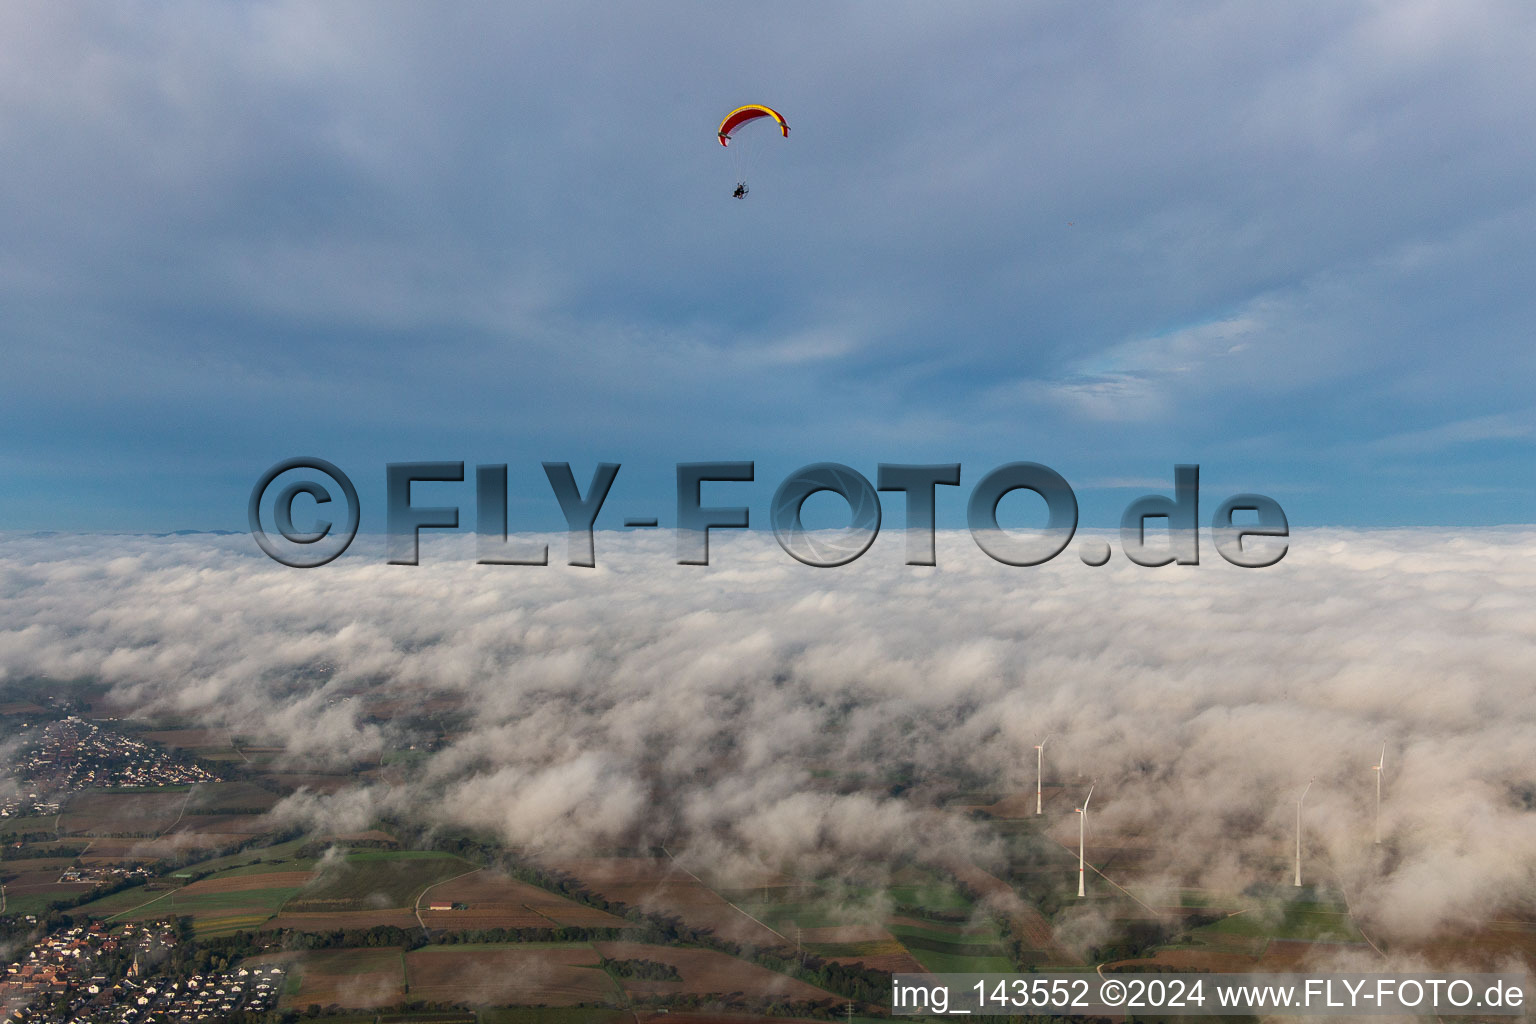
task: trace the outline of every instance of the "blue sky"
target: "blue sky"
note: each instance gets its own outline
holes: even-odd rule
[[[722,502],[749,504],[760,526],[777,480],[807,462],[843,461],[873,478],[877,462],[962,462],[962,488],[940,493],[940,522],[958,526],[970,485],[999,463],[1027,458],[1054,467],[1077,489],[1085,527],[1110,527],[1137,494],[1171,487],[1174,463],[1201,463],[1205,509],[1237,490],[1272,494],[1296,524],[1480,526],[1536,520],[1535,177],[1529,111],[1536,107],[1536,8],[1512,4],[991,4],[579,5],[171,3],[149,7],[30,4],[0,8],[0,350],[0,530],[242,529],[247,493],[265,468],[291,455],[319,454],[350,472],[363,495],[365,530],[382,528],[383,464],[424,458],[511,464],[513,528],[550,529],[561,520],[538,463],[570,460],[583,486],[598,460],[624,463],[599,527],[646,513],[670,522],[676,461],[756,459],[759,480]],[[757,148],[747,200],[733,201],[734,163],[713,138],[720,116],[748,101],[781,109],[794,130]],[[470,485],[423,492],[473,509]]]

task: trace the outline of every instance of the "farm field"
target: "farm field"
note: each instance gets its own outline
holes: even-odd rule
[[[60,874],[74,862],[74,858],[29,858],[0,862],[0,880],[4,881],[8,896],[13,899],[35,892],[76,893],[83,891],[84,887],[77,883],[62,883],[58,881]]]
[[[300,891],[310,876],[310,872],[276,870],[245,872],[238,869],[229,873],[193,882],[142,908],[117,915],[117,920],[140,920],[170,914],[191,916],[196,937],[208,938],[231,934],[242,929],[255,929],[273,917],[287,900]]]
[[[494,871],[480,870],[433,885],[418,899],[418,909],[422,919],[429,927],[469,929],[490,928],[623,927],[628,923],[623,919],[554,894],[546,890]],[[444,911],[429,910],[429,903],[461,903],[466,909]]]
[[[66,867],[133,862],[153,865],[156,878],[64,910],[69,916],[118,923],[187,917],[192,941],[251,935],[221,946],[286,957],[294,965],[284,1007],[346,1006],[362,1021],[558,1024],[630,1021],[712,1024],[765,1022],[749,1014],[659,1009],[654,1000],[676,997],[844,1003],[845,998],[751,962],[752,949],[802,950],[811,956],[877,972],[1015,972],[1022,967],[1299,971],[1337,957],[1375,956],[1338,893],[1325,886],[1251,885],[1241,893],[1204,891],[1183,875],[1147,871],[1153,851],[1137,835],[1101,835],[1090,844],[1089,896],[1077,900],[1075,830],[1069,837],[1074,789],[1048,786],[1045,816],[1033,814],[1033,793],[970,791],[938,806],[982,810],[971,822],[996,842],[983,864],[960,860],[904,862],[889,873],[837,870],[820,880],[754,866],[692,873],[654,849],[537,862],[540,867],[567,874],[600,897],[744,944],[744,956],[660,941],[455,943],[486,929],[649,928],[652,924],[604,912],[483,864],[526,864],[525,853],[470,829],[443,835],[397,819],[361,820],[304,833],[277,832],[267,813],[290,784],[328,792],[380,772],[264,771],[263,759],[279,751],[243,748],[235,781],[158,789],[77,790],[59,815],[30,815],[0,822],[0,835],[30,838],[6,843],[0,869],[10,914],[43,913],[52,901],[89,897],[90,885],[57,881]],[[1508,916],[1418,951],[1431,960],[1495,967],[1512,953],[1536,964],[1536,921]],[[650,960],[675,967],[681,980],[617,976],[601,968],[601,958]],[[137,731],[206,752],[229,737],[188,730]],[[407,1003],[477,1003],[475,1011],[438,1013],[399,1009]],[[300,950],[307,945],[394,940],[399,948]],[[1102,945],[1060,938],[1091,917]],[[385,772],[407,773],[414,757],[385,750]],[[234,846],[266,834],[285,837],[275,845],[238,850]],[[400,928],[401,935],[333,936],[377,926]]]
[[[292,859],[309,841],[306,836],[270,845],[249,847],[224,856],[200,862],[197,866],[198,872],[225,872],[238,868],[280,864],[287,870],[311,867],[314,861],[296,861]]]
[[[371,829],[366,831],[343,833],[328,833],[319,837],[321,841],[345,845],[377,845],[381,848],[396,848],[398,844],[394,836],[387,832],[380,829]]]
[[[799,1001],[838,1000],[837,996],[796,979],[712,950],[642,944],[625,942],[600,942],[592,944],[598,952],[609,959],[643,959],[667,964],[675,968],[681,977],[681,981],[665,981],[625,977],[620,983],[628,995],[658,995],[679,994],[700,995],[741,993],[748,998],[785,998]]]
[[[198,757],[220,759],[222,754],[235,759],[239,757],[232,744],[233,734],[230,730],[213,728],[169,728],[140,732],[138,737],[171,748],[191,751]]]
[[[55,833],[58,815],[23,815],[4,818],[0,818],[0,839],[8,839],[23,835],[43,833],[51,835]]]
[[[456,858],[398,852],[360,852],[318,874],[314,861],[277,859],[240,863],[241,857],[224,858],[211,864],[233,864],[217,874],[173,888],[163,879],[152,887],[138,886],[82,906],[81,914],[122,920],[145,920],[168,912],[193,918],[196,935],[206,938],[260,927],[301,930],[364,929],[382,924],[413,930],[420,925],[409,906],[378,906],[394,900],[409,900],[433,879],[464,870],[468,865]],[[263,853],[269,858],[277,851],[274,846]]]
[[[173,790],[147,792],[83,791],[72,795],[66,802],[59,820],[60,835],[107,836],[125,835],[138,836],[153,836],[165,831],[176,823],[189,799],[189,791],[185,789]]]
[[[161,898],[167,898],[174,887],[164,882],[155,882],[148,885],[140,885],[125,889],[86,903],[75,909],[75,913],[87,918],[110,918],[147,902]]]
[[[575,877],[604,899],[649,911],[675,914],[692,927],[709,929],[722,938],[763,948],[793,944],[785,937],[738,908],[666,859],[637,857],[633,858],[587,858],[555,861],[552,866]]]
[[[808,953],[839,963],[848,965],[859,963],[876,970],[893,972],[914,973],[923,971],[924,967],[900,941],[884,927],[876,925],[850,925],[805,929],[800,936],[804,950]]]
[[[314,881],[284,909],[292,913],[337,913],[414,907],[419,897],[428,887],[457,875],[477,870],[476,866],[449,854],[425,851],[352,850],[336,863],[325,866]]]
[[[477,1024],[633,1024],[636,1018],[628,1011],[590,1007],[577,1008],[557,1007],[507,1007],[482,1009],[478,1013]]]
[[[1536,972],[1536,916],[1528,913],[1525,919],[1513,917],[1491,921],[1481,927],[1446,936],[1415,948],[1415,952],[1436,962],[1443,962],[1450,958],[1473,965],[1480,970],[1491,971],[1508,962],[1512,956],[1524,962],[1528,972]]]
[[[1288,900],[1271,899],[1250,905],[1250,909],[1242,913],[1231,914],[1213,923],[1192,929],[1190,933],[1193,938],[1215,944],[1227,941],[1260,938],[1267,940],[1298,940],[1306,942],[1336,942],[1363,943],[1364,939],[1351,921],[1343,903],[1303,899]]]
[[[271,824],[261,816],[255,814],[197,813],[189,812],[164,833],[163,837],[173,841],[182,836],[199,843],[237,843],[271,832]]]
[[[247,840],[249,836],[181,831],[151,838],[121,837],[89,837],[90,849],[80,858],[86,863],[104,864],[125,861],[149,862],[172,859],[186,851],[215,851],[233,846]]]
[[[951,881],[936,873],[906,868],[895,875],[886,889],[847,889],[817,893],[800,891],[797,898],[743,904],[743,910],[767,922],[792,940],[797,933],[807,952],[845,964],[863,963],[866,967],[888,971],[1012,971],[1016,968],[1007,953],[998,925]],[[896,909],[882,914],[879,923],[867,923],[876,907]]]
[[[343,949],[310,951],[291,962],[289,987],[279,1005],[290,1008],[303,1008],[311,1005],[328,1006],[332,1004],[361,1009],[395,1006],[403,1001],[405,994],[404,956],[399,949]]]
[[[345,930],[364,929],[383,926],[410,929],[420,927],[416,917],[410,910],[401,908],[376,910],[299,912],[289,911],[286,907],[262,926],[266,930],[290,929],[303,932],[327,932],[338,929]]]
[[[251,782],[235,781],[216,783],[203,783],[195,787],[187,807],[187,815],[218,814],[249,816],[263,814],[281,799],[277,793]]]
[[[352,784],[354,780],[351,774],[289,771],[274,771],[265,773],[265,777],[284,788],[292,790],[305,789],[320,793],[333,793],[341,790]]]
[[[515,1004],[566,1006],[587,1002],[616,1001],[622,996],[611,978],[599,965],[600,955],[590,944],[568,945],[539,945],[534,948],[519,946],[429,946],[406,954],[406,966],[411,997],[431,1002],[465,1001],[473,1005]]]
[[[1016,970],[1002,942],[1002,937],[994,925],[991,929],[965,931],[946,928],[931,922],[903,923],[911,919],[900,919],[889,926],[892,934],[926,970],[937,973],[980,973],[987,972],[1010,973]]]

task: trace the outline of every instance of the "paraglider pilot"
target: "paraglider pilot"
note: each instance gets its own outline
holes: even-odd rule
[[[744,197],[748,192],[748,190],[745,182],[739,182],[732,196],[739,199]]]

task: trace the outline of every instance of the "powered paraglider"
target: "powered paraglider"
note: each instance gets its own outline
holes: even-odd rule
[[[717,135],[721,145],[730,149],[736,162],[737,178],[736,188],[732,195],[736,198],[743,198],[748,194],[747,171],[751,161],[753,136],[759,133],[754,128],[742,133],[743,127],[766,120],[776,125],[784,138],[788,137],[789,127],[782,114],[767,106],[754,104],[739,107],[729,113],[720,124]]]

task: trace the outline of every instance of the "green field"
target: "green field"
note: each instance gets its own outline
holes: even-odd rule
[[[289,857],[311,840],[307,837],[301,837],[274,845],[249,848],[217,858],[195,864],[186,869],[198,873],[215,872],[260,862],[274,862]],[[300,863],[288,861],[289,867],[280,869],[298,869],[309,866],[311,862]]]
[[[233,866],[223,870],[215,871],[205,876],[205,879],[220,879],[236,877],[252,877],[281,872],[312,870],[318,861],[311,858],[300,858],[291,860],[274,858],[266,860]],[[200,874],[207,869],[207,865],[198,865],[196,869]]]
[[[137,886],[85,904],[78,912],[92,917],[131,920],[174,914],[192,916],[199,938],[231,933],[242,928],[253,928],[276,914],[283,903],[301,891],[300,887],[258,888],[209,893],[184,893],[180,885],[174,890],[150,890],[143,886]],[[268,864],[248,869],[251,878],[274,871],[293,869],[292,865]],[[244,875],[246,870],[236,869],[225,874]]]
[[[925,884],[892,886],[888,891],[892,899],[900,906],[918,907],[928,910],[968,911],[973,902],[952,885],[942,881],[936,880]]]
[[[6,894],[6,915],[30,915],[43,916],[51,902],[67,897],[68,893],[54,892],[38,892],[16,895]]]
[[[0,837],[17,836],[32,833],[54,833],[58,815],[48,815],[44,816],[28,816],[0,819]]]
[[[79,912],[93,917],[127,920],[171,914],[192,916],[198,938],[216,937],[259,927],[282,910],[301,912],[337,912],[413,906],[420,893],[432,884],[473,869],[473,865],[442,852],[356,850],[326,867],[311,885],[262,886],[263,877],[274,873],[313,870],[318,862],[311,859],[286,859],[279,854],[294,851],[303,844],[297,841],[280,846],[248,851],[195,866],[188,871],[201,875],[210,868],[223,868],[206,874],[202,880],[249,879],[252,887],[202,893],[179,884],[174,891],[136,886],[84,905]]]
[[[90,917],[108,917],[126,911],[138,905],[167,894],[168,890],[148,890],[143,884],[120,891],[85,904],[73,912]]]
[[[420,851],[385,851],[365,850],[348,853],[342,862],[325,867],[318,878],[284,908],[293,912],[328,912],[413,907],[420,893],[429,886],[459,874],[474,870],[476,866],[447,853]]]
[[[977,973],[984,972],[1013,972],[1016,968],[1008,956],[999,931],[994,927],[978,933],[968,934],[893,923],[888,928],[924,967],[935,972]]]
[[[175,893],[154,907],[158,910],[162,906],[179,915],[208,916],[241,908],[264,909],[274,914],[292,896],[301,890],[297,887],[242,890],[224,892],[191,894]]]
[[[1265,905],[1190,931],[1191,938],[1260,938],[1334,942],[1364,942],[1363,937],[1344,911],[1324,904],[1298,902],[1282,906]]]

